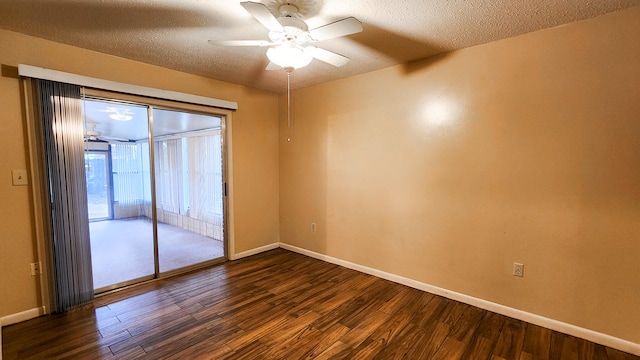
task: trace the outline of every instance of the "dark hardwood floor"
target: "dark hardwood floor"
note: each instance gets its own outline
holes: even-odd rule
[[[202,271],[151,283],[99,297],[90,304],[66,313],[46,316],[3,328],[3,359],[201,359],[535,359],[640,359],[616,350],[381,279],[280,249],[232,262],[228,262]]]

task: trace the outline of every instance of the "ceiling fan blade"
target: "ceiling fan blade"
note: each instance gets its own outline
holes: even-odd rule
[[[215,46],[255,46],[264,47],[272,45],[276,45],[276,43],[271,42],[264,40],[209,40],[208,43]]]
[[[265,70],[272,71],[277,70],[281,70],[282,68],[282,67],[270,61]]]
[[[108,141],[128,142],[130,142],[130,140],[125,138],[110,136],[99,136],[98,139]]]
[[[309,34],[312,39],[316,41],[321,41],[352,34],[357,33],[362,31],[362,23],[354,17],[349,17],[317,28],[310,30]]]
[[[315,58],[322,61],[332,65],[336,67],[340,67],[348,63],[350,59],[344,56],[331,51],[313,46],[308,46],[304,49],[307,51]]]
[[[239,3],[241,6],[268,29],[272,31],[284,31],[283,27],[269,10],[267,6],[261,3],[251,2],[248,1]]]

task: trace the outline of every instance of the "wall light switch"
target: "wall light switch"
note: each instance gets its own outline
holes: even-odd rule
[[[28,180],[27,171],[25,170],[12,170],[12,182],[14,186],[28,185]]]

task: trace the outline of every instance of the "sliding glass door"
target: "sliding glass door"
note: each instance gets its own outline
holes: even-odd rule
[[[90,237],[94,284],[94,288],[99,292],[154,278],[155,272],[153,221],[150,212],[151,177],[149,168],[150,160],[147,138],[149,131],[147,108],[139,105],[115,103],[110,101],[93,99],[84,99],[85,135],[85,159],[91,159],[87,166],[87,175],[96,170],[97,164],[105,164],[102,169],[107,172],[98,179],[87,176],[89,207],[90,216],[93,208],[98,206],[91,203],[91,198],[96,198],[102,208],[110,208],[109,214],[101,218],[93,218],[90,224]],[[99,195],[91,195],[93,186]]]
[[[224,208],[222,146],[223,118],[211,114],[164,107],[160,108],[147,104],[98,98],[85,98],[85,154],[90,215],[94,213],[90,227],[95,292],[105,291],[133,283],[193,269],[224,259]]]
[[[161,272],[168,272],[189,267],[224,256],[223,239],[223,209],[221,135],[221,119],[215,116],[167,109],[153,109],[154,154],[159,258]]]

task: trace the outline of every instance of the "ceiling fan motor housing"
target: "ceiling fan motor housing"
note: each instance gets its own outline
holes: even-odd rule
[[[292,41],[296,40],[301,43],[308,41],[308,28],[307,24],[303,21],[299,19],[290,17],[281,17],[276,20],[282,25],[284,29],[284,33],[277,31],[270,31],[269,34],[270,39],[273,41],[285,40]]]
[[[282,17],[290,17],[288,18],[294,17],[298,17],[299,15],[299,9],[297,6],[290,3],[286,3],[279,6],[278,9]]]

